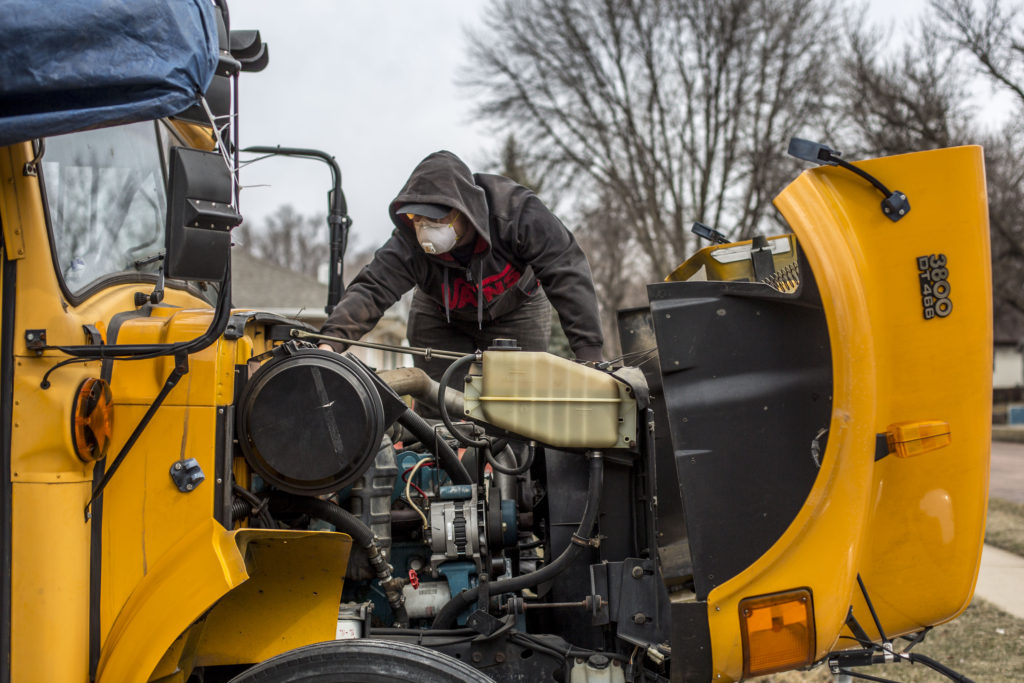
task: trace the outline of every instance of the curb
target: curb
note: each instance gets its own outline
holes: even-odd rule
[[[992,440],[997,441],[1007,442],[1024,443],[1024,426],[992,425]]]
[[[992,546],[984,544],[974,595],[991,603],[1000,609],[1020,619],[1024,619],[1024,565],[1024,558]]]

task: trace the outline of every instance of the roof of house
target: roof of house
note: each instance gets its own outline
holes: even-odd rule
[[[234,307],[239,308],[279,309],[284,308],[323,310],[327,300],[327,286],[312,276],[294,271],[244,253],[238,250],[232,250],[232,302]]]

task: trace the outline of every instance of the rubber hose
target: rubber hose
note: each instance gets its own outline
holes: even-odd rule
[[[454,484],[474,484],[473,480],[463,464],[456,454],[443,438],[436,438],[434,430],[423,418],[409,409],[398,418],[398,422],[424,444],[428,448],[433,449],[441,467],[449,476]]]
[[[396,622],[407,624],[408,618],[400,585],[391,574],[391,569],[371,529],[358,518],[339,506],[327,500],[309,497],[294,497],[292,500],[296,508],[314,517],[333,524],[337,530],[348,534],[367,551],[367,556],[393,611]]]
[[[339,506],[328,501],[312,497],[294,496],[291,501],[297,509],[314,517],[330,523],[339,531],[349,535],[364,548],[376,547],[376,539],[371,529],[358,518]]]
[[[247,489],[237,484],[232,484],[232,490],[234,495],[249,503],[252,507],[249,516],[252,517],[252,511],[256,512],[261,524],[263,524],[264,528],[273,529],[277,526],[266,507],[266,500],[260,498]]]
[[[507,579],[491,582],[488,590],[493,594],[517,592],[523,589],[535,586],[553,578],[566,569],[584,548],[575,542],[570,542],[566,548],[554,561],[537,571]],[[589,456],[589,480],[587,502],[580,522],[574,536],[583,539],[589,539],[598,514],[603,483],[603,457],[598,453],[593,453]],[[465,590],[454,596],[439,612],[430,629],[450,629],[463,610],[477,600],[479,588],[475,588]]]
[[[437,398],[437,407],[443,422],[453,436],[465,446],[481,448],[489,447],[490,443],[487,439],[474,439],[461,433],[455,428],[446,408],[446,393],[449,381],[453,374],[463,366],[477,360],[477,354],[469,354],[454,361],[444,372],[439,383]]]
[[[910,653],[908,656],[911,662],[922,664],[959,683],[972,683],[971,679],[949,668],[937,661],[926,656],[916,653]]]

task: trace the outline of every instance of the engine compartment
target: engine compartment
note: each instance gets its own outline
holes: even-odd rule
[[[338,635],[410,640],[468,660],[496,680],[564,680],[574,666],[617,670],[618,680],[638,680],[644,669],[657,678],[670,654],[667,591],[657,562],[653,429],[646,380],[637,368],[584,365],[550,355],[497,348],[465,358],[467,396],[420,376],[414,403],[426,414],[436,414],[439,401],[446,406],[442,420],[421,418],[388,383],[389,379],[404,392],[415,369],[376,373],[350,354],[339,355],[292,340],[257,359],[239,396],[235,440],[252,473],[248,488],[237,487],[231,522],[278,528],[342,531],[354,538],[339,611]],[[602,423],[600,429],[580,429],[578,416]],[[465,415],[482,414],[485,406],[489,420],[465,421]]]

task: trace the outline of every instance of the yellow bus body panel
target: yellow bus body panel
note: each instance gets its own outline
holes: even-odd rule
[[[184,535],[136,585],[105,640],[97,675],[97,682],[137,683],[146,682],[168,652],[176,653],[175,641],[201,616],[204,620],[197,653],[203,664],[254,663],[296,647],[333,638],[344,572],[351,540],[346,534],[276,530],[248,530],[228,531],[209,518]]]
[[[92,486],[86,482],[60,483],[16,483],[12,485],[12,555],[18,559],[11,565],[11,680],[21,682],[86,681],[89,663],[88,611],[89,607],[89,527],[84,521],[83,510]]]
[[[881,195],[862,179],[843,169],[826,167],[805,172],[774,200],[805,252],[820,291],[829,333],[833,366],[833,412],[822,467],[802,510],[781,538],[750,567],[710,592],[708,603],[714,669],[723,681],[740,679],[743,663],[738,608],[741,599],[807,586],[812,591],[816,626],[816,659],[851,641],[838,641],[850,604],[859,623],[872,635],[877,634],[855,581],[861,575],[887,636],[906,634],[953,618],[969,605],[975,584],[983,539],[988,481],[992,363],[992,302],[987,206],[981,148],[963,147],[871,160],[857,165],[908,196],[912,210],[900,222],[891,222],[880,210]],[[950,444],[907,459],[875,451],[879,440],[898,423],[947,422]],[[951,313],[926,319],[918,258],[945,255]]]

